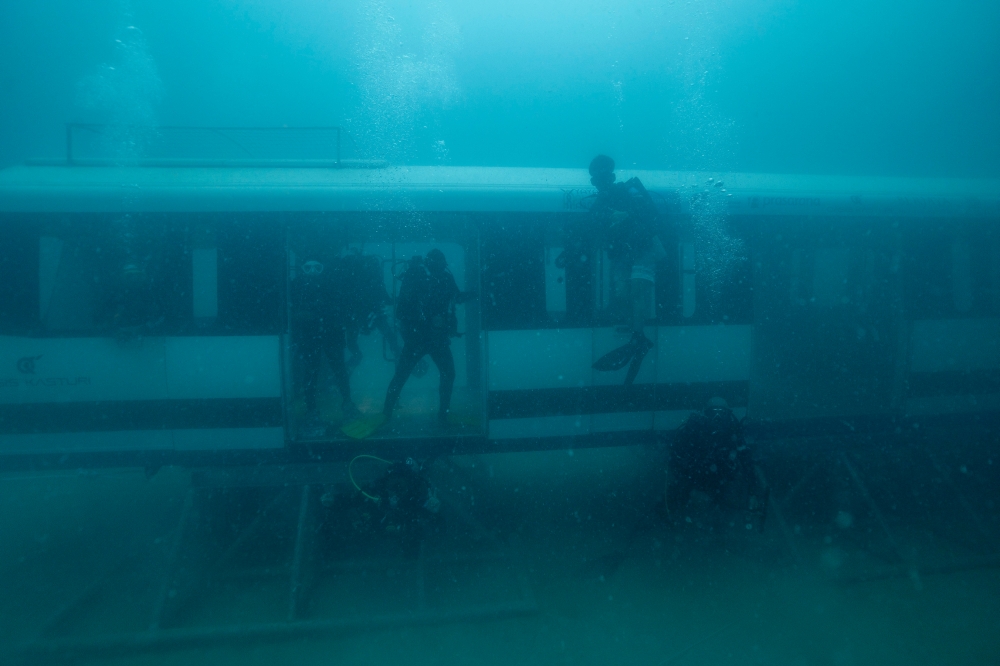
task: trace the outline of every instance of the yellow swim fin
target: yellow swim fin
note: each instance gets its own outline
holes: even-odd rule
[[[363,439],[368,437],[384,424],[386,420],[384,414],[380,413],[375,415],[365,415],[346,424],[341,428],[341,432],[348,437],[356,439]]]

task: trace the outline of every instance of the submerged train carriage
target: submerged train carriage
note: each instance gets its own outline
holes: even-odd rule
[[[304,428],[303,358],[296,340],[296,286],[309,254],[376,256],[392,313],[406,259],[440,248],[460,288],[479,296],[457,308],[456,379],[451,424],[435,424],[439,381],[434,368],[406,383],[397,416],[362,445],[368,450],[435,452],[509,451],[654,441],[713,396],[721,396],[748,418],[759,438],[918,426],[929,419],[990,418],[1000,410],[1000,181],[905,180],[636,171],[659,206],[668,258],[660,264],[646,334],[655,344],[632,386],[623,386],[624,371],[596,372],[593,361],[628,340],[611,265],[596,238],[583,234],[593,191],[583,170],[437,167],[357,168],[66,166],[20,166],[0,171],[0,451],[6,464],[203,464],[353,455],[361,446],[339,434],[345,415],[325,364],[320,373],[322,429]],[[389,331],[372,329],[357,337],[351,396],[363,413],[379,412],[396,359]]]

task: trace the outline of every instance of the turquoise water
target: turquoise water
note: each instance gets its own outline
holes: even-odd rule
[[[557,1],[313,0],[40,0],[0,5],[0,663],[149,664],[756,664],[833,666],[1000,663],[1000,15],[1000,3],[758,0]],[[695,490],[680,510],[669,506],[670,458],[680,425],[720,394],[735,408],[770,493],[767,515],[727,505],[730,491]],[[399,357],[401,275],[441,249],[463,300],[447,312],[457,378],[451,409],[440,418],[437,362],[416,367],[391,424],[376,422]],[[587,164],[600,153],[615,156],[622,179],[642,172],[664,231],[649,302],[630,301],[635,277],[607,256],[606,238],[589,225]],[[336,274],[337,298],[358,293],[363,280],[344,267],[354,251],[372,260],[377,304],[365,321],[336,324],[343,339],[304,351],[328,292],[302,287],[305,277]],[[590,365],[634,336],[634,316],[655,343],[634,387]],[[47,169],[66,157],[66,123],[100,123],[101,133],[73,130],[78,165]],[[319,191],[336,211],[299,203],[297,190]],[[139,166],[143,160],[185,159],[199,169]],[[319,160],[307,169],[272,169],[280,159]],[[334,387],[346,364],[355,405]],[[473,201],[467,182],[497,185]],[[217,170],[220,159],[262,162]],[[372,438],[348,439],[351,425]]]
[[[1000,131],[995,120],[1000,103],[1000,49],[996,37],[1000,11],[992,2],[795,2],[791,0],[717,0],[509,2],[490,7],[460,1],[414,2],[375,0],[335,3],[298,0],[175,2],[110,0],[85,4],[49,0],[33,3],[6,3],[2,10],[0,49],[0,164],[62,154],[60,125],[73,121],[174,125],[287,126],[343,125],[349,129],[361,155],[424,164],[582,167],[598,151],[617,155],[622,166],[762,172],[949,176],[996,176],[1000,171]],[[141,39],[128,36],[130,25],[141,31]]]

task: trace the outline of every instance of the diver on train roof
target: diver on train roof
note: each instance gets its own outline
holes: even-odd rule
[[[657,211],[651,197],[639,179],[634,177],[624,182],[616,182],[614,159],[605,155],[598,155],[590,163],[591,182],[598,191],[591,210],[614,273],[618,301],[627,301],[630,307],[630,324],[632,336],[627,344],[606,354],[592,366],[599,371],[613,371],[629,366],[625,379],[626,386],[632,384],[646,355],[654,344],[643,333],[643,326],[650,310],[655,286],[656,263],[666,258],[666,253],[657,234]]]

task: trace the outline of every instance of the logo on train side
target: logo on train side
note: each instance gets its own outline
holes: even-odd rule
[[[18,372],[25,374],[36,374],[35,364],[43,355],[38,355],[36,356],[30,356],[19,358],[16,364]]]
[[[29,389],[65,387],[88,386],[92,384],[91,377],[51,377],[39,376],[35,373],[38,369],[36,365],[43,355],[20,357],[15,364],[16,369],[23,377],[12,376],[0,377],[0,388],[15,389],[21,387]]]

